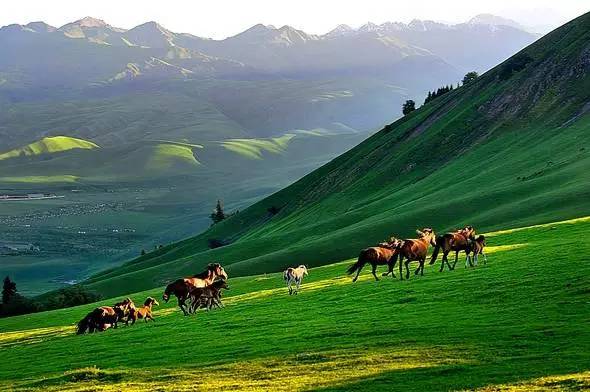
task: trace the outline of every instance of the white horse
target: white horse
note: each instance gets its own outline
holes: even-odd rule
[[[308,275],[307,266],[301,265],[295,268],[290,267],[285,270],[283,276],[288,288],[290,295],[298,293],[302,280],[304,276]],[[296,290],[293,289],[292,285],[294,282],[296,286]]]

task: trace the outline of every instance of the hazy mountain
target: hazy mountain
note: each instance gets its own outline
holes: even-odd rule
[[[38,22],[0,28],[0,156],[0,193],[53,192],[66,196],[59,205],[48,203],[33,211],[0,207],[0,220],[8,240],[38,242],[45,251],[38,255],[12,258],[20,281],[30,278],[29,271],[36,270],[36,289],[58,284],[47,280],[76,279],[136,254],[142,246],[166,243],[208,228],[211,203],[221,197],[230,209],[242,208],[290,183],[348,149],[400,114],[401,105],[407,98],[421,102],[428,90],[459,81],[466,70],[485,70],[536,38],[514,27],[466,24],[452,26],[431,22],[368,24],[357,30],[343,25],[321,37],[287,26],[258,25],[225,40],[214,40],[173,32],[153,21],[128,30],[88,17],[57,28]],[[62,246],[65,240],[76,245],[73,249]]]

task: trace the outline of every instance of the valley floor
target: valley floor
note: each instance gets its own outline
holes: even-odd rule
[[[574,220],[486,234],[488,245],[488,264],[465,270],[462,258],[455,271],[438,273],[439,262],[426,268],[424,277],[411,276],[409,281],[387,278],[375,283],[367,267],[356,284],[343,274],[352,260],[311,270],[298,296],[289,296],[279,274],[230,279],[224,309],[185,318],[172,302],[156,308],[156,322],[76,337],[73,324],[96,305],[92,305],[0,320],[0,390],[88,391],[217,390],[417,390],[590,390],[590,240],[590,217]],[[161,288],[131,295],[137,304],[149,295],[161,298]]]

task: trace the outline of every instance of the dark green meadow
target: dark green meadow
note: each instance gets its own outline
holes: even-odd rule
[[[185,318],[173,303],[157,306],[155,323],[143,323],[91,335],[75,336],[74,323],[96,305],[90,305],[0,320],[0,390],[88,391],[147,390],[407,390],[582,390],[590,388],[590,265],[586,257],[590,254],[590,218],[582,219],[485,234],[488,241],[488,264],[465,270],[462,256],[455,271],[438,273],[439,263],[426,268],[424,277],[411,276],[409,281],[387,278],[374,282],[367,268],[355,285],[343,274],[351,260],[310,270],[299,295],[289,297],[279,273],[230,279],[230,290],[225,295],[226,308]],[[149,295],[161,298],[161,288],[131,295],[137,303]],[[100,302],[110,305],[117,298]]]

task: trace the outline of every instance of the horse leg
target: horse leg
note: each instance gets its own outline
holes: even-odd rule
[[[401,254],[399,257],[399,270],[400,280],[403,280],[403,257]]]
[[[419,266],[421,276],[423,276],[424,268],[426,257],[423,257],[420,262],[420,268]]]
[[[486,253],[481,252],[481,253],[484,258],[484,265],[487,264],[487,258],[485,254]]]
[[[361,271],[365,264],[364,262],[358,269],[356,274],[352,281],[353,283],[356,282],[359,276]]]
[[[378,280],[379,282],[379,280],[376,274],[377,265],[375,264],[373,264],[372,267],[372,274],[377,282]]]
[[[441,266],[439,270],[439,272],[443,272],[444,269],[444,265],[446,261],[448,265],[448,258],[447,260],[448,252],[448,251],[444,249],[443,250],[443,254],[441,262]]]
[[[457,250],[455,254],[455,260],[452,267],[452,270],[454,270],[456,265],[458,261],[458,257],[459,251]]]
[[[412,260],[408,259],[405,261],[406,275],[406,279],[409,279],[410,276],[409,265],[411,261]]]
[[[301,278],[300,278],[296,280],[296,290],[297,288],[296,294],[298,294],[302,280]]]

